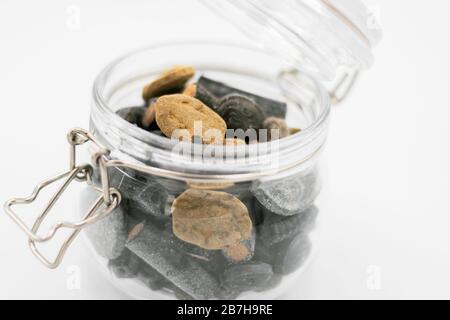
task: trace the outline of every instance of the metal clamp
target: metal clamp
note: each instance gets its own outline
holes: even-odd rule
[[[109,181],[107,167],[107,155],[109,155],[109,151],[102,147],[91,134],[82,129],[73,129],[68,136],[68,141],[71,146],[70,159],[70,169],[67,171],[43,182],[36,186],[33,192],[29,197],[23,198],[13,198],[5,203],[4,208],[9,217],[22,229],[27,236],[29,246],[34,255],[47,267],[53,269],[59,266],[69,246],[81,231],[84,228],[108,216],[121,203],[121,194],[115,188],[109,188]],[[91,207],[80,222],[75,223],[63,221],[57,223],[51,227],[47,234],[40,236],[38,234],[39,228],[55,204],[68,187],[74,181],[85,182],[93,187],[94,190],[102,194]],[[43,189],[61,180],[65,180],[63,184],[54,194],[47,205],[30,228],[26,224],[12,209],[13,206],[33,203]],[[102,181],[102,188],[100,189],[95,187],[92,182],[92,175],[93,169],[91,165],[85,164],[76,166],[76,147],[90,141],[94,143],[100,149],[93,157],[95,166],[99,167]],[[37,248],[36,243],[43,243],[51,240],[61,228],[73,229],[73,231],[64,242],[58,251],[56,258],[52,261],[48,260]]]
[[[70,147],[69,170],[43,182],[37,186],[29,197],[23,198],[14,198],[4,203],[4,209],[9,216],[23,231],[27,235],[29,247],[34,255],[47,267],[53,269],[59,266],[68,248],[73,241],[83,228],[93,224],[107,216],[118,207],[122,199],[121,195],[118,190],[111,188],[108,173],[108,168],[126,168],[161,177],[183,180],[189,179],[194,180],[204,180],[205,176],[195,173],[187,173],[175,172],[161,168],[109,158],[110,151],[97,141],[93,135],[85,130],[77,128],[70,131],[67,137]],[[93,187],[93,189],[101,194],[79,223],[60,222],[52,226],[46,235],[39,236],[38,232],[42,223],[63,193],[73,181],[84,182]],[[13,206],[34,203],[41,190],[54,183],[65,179],[64,183],[53,196],[45,208],[30,228],[26,224],[12,209]],[[232,175],[209,175],[210,183],[228,181],[246,181],[256,179],[262,176],[275,174],[295,167],[319,153],[318,149],[314,154],[309,157],[276,170],[268,170],[263,173],[240,173]],[[50,241],[61,227],[74,230],[64,242],[53,261],[48,260],[38,249],[36,244]],[[92,164],[100,170],[101,188],[95,187],[92,180],[93,166],[86,164],[76,166],[77,147],[88,142],[92,142],[98,150],[92,157]]]

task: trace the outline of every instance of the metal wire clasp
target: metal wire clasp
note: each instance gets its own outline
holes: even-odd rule
[[[53,269],[59,266],[69,246],[80,232],[84,228],[108,216],[121,203],[121,195],[115,188],[109,188],[109,181],[107,167],[107,158],[109,151],[102,146],[90,133],[82,129],[77,128],[70,131],[68,135],[68,140],[71,147],[70,152],[70,163],[69,170],[45,181],[36,186],[33,192],[29,197],[23,198],[14,198],[9,200],[4,204],[4,208],[9,217],[22,229],[27,236],[29,246],[34,255],[47,267]],[[95,191],[101,193],[99,197],[88,211],[80,222],[74,223],[66,221],[55,223],[45,235],[39,236],[38,232],[42,223],[63,193],[73,181],[85,182],[93,187]],[[13,206],[33,203],[43,189],[61,180],[65,180],[62,185],[51,198],[47,205],[30,228],[26,224],[12,209]],[[90,164],[76,165],[76,151],[77,147],[88,142],[93,142],[97,147],[99,151],[93,155],[93,165],[99,168],[102,184],[101,189],[95,187],[92,181],[93,168]],[[73,230],[68,237],[63,243],[58,252],[56,258],[52,261],[48,260],[38,249],[35,243],[43,243],[51,240],[60,228],[65,228]]]

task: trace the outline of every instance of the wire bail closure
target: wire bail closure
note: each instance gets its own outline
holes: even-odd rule
[[[8,215],[22,230],[27,236],[30,249],[40,262],[50,269],[58,268],[67,250],[82,229],[97,222],[112,213],[121,203],[122,196],[118,190],[110,187],[108,168],[126,168],[162,177],[187,181],[206,180],[203,175],[195,173],[177,173],[169,170],[116,159],[110,159],[110,150],[106,149],[91,133],[83,129],[77,128],[71,130],[67,136],[70,147],[69,170],[45,181],[36,186],[32,194],[25,198],[14,198],[7,201],[4,205],[4,210]],[[93,187],[94,190],[101,194],[79,223],[59,222],[52,226],[46,235],[42,236],[38,235],[39,228],[57,201],[73,181],[84,182]],[[63,185],[58,189],[42,212],[34,222],[32,228],[28,227],[24,221],[11,209],[15,206],[33,203],[43,189],[52,184],[65,179]],[[309,160],[320,152],[321,147],[311,155],[287,166],[263,172],[240,173],[229,175],[210,175],[208,180],[212,183],[217,182],[232,181],[236,182],[252,180],[286,171]],[[74,230],[60,248],[54,261],[49,261],[38,249],[36,244],[50,241],[61,227]],[[98,150],[92,157],[92,164],[76,165],[77,159],[77,146],[83,145],[88,142],[92,142]],[[92,181],[93,165],[100,170],[101,188],[96,187]]]
[[[107,158],[110,152],[99,143],[90,133],[83,129],[75,128],[69,132],[67,137],[70,145],[70,161],[69,170],[45,181],[36,186],[32,194],[25,198],[14,198],[9,200],[4,204],[4,208],[9,217],[17,224],[28,237],[28,243],[32,252],[38,259],[42,263],[48,268],[53,269],[60,265],[67,250],[73,241],[84,228],[95,223],[109,215],[117,208],[121,201],[121,195],[119,191],[109,187],[109,180],[107,168]],[[101,194],[84,216],[82,220],[76,223],[66,221],[55,223],[46,234],[41,237],[38,232],[42,223],[48,215],[55,204],[73,181],[84,182],[93,187],[93,189]],[[17,205],[32,204],[43,189],[61,180],[64,180],[63,184],[55,193],[51,198],[47,205],[30,228],[26,224],[11,208]],[[102,185],[101,189],[95,187],[92,181],[93,167],[88,164],[76,165],[76,148],[88,142],[93,142],[99,150],[93,157],[93,165],[99,168]],[[52,261],[48,260],[37,248],[36,243],[43,243],[52,240],[58,230],[64,228],[73,230],[63,243],[58,252],[56,258]]]

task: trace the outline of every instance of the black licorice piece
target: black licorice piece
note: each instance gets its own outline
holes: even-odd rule
[[[186,182],[162,177],[155,177],[155,181],[160,185],[162,189],[166,190],[166,192],[170,195],[169,198],[173,197],[177,197],[180,194],[184,192],[187,188]]]
[[[168,280],[152,267],[144,262],[140,264],[141,268],[138,271],[137,275],[139,280],[144,284],[151,290],[156,291],[166,289],[172,291],[176,298],[180,300],[191,300],[195,299],[177,287]]]
[[[225,287],[221,287],[216,291],[215,295],[216,299],[223,300],[233,300],[237,299],[242,292],[238,290],[236,290],[229,288]]]
[[[218,107],[220,100],[205,87],[201,85],[197,85],[196,94],[195,93],[195,98],[201,101],[206,105],[212,109],[216,111]]]
[[[132,239],[126,244],[128,248],[173,284],[184,292],[196,299],[210,299],[214,297],[214,294],[218,287],[218,282],[198,263],[190,259],[183,259],[177,250],[173,249],[171,241],[166,235],[157,228],[147,223],[142,230]]]
[[[221,98],[217,112],[225,121],[228,129],[236,130],[241,129],[245,132],[250,129],[257,130],[262,128],[265,116],[259,106],[251,99],[239,94],[231,94]]]
[[[290,274],[300,268],[304,263],[311,253],[312,245],[311,241],[307,235],[300,233],[294,237],[285,240],[275,245],[268,246],[262,242],[258,242],[256,248],[255,257],[260,260],[271,264],[275,273],[282,275]]]
[[[131,195],[130,194],[129,201],[130,208],[138,210],[152,215],[159,218],[164,217],[165,213],[165,209],[168,197],[168,193],[158,183],[153,181],[148,181],[139,193]]]
[[[253,224],[253,226],[257,227],[261,225],[263,223],[264,219],[264,207],[259,203],[255,197],[251,196],[245,198],[241,200],[247,207],[251,219]]]
[[[314,170],[306,174],[299,174],[291,177],[287,177],[280,179],[265,181],[254,181],[251,191],[261,204],[268,210],[274,213],[284,216],[289,216],[301,213],[313,204],[320,189],[319,181],[316,170]]]
[[[285,103],[270,99],[260,96],[235,88],[229,86],[223,83],[210,79],[206,77],[202,76],[197,82],[197,86],[206,88],[209,92],[215,96],[220,99],[227,95],[232,94],[240,94],[245,96],[251,99],[261,108],[264,113],[266,117],[272,117],[285,118],[287,111],[287,104]]]
[[[119,206],[107,216],[86,228],[86,234],[93,245],[94,248],[99,255],[107,259],[114,259],[120,256],[124,249],[127,237],[127,223],[125,218],[125,214],[121,206]],[[97,199],[98,195],[90,189],[87,189],[82,192],[85,193],[85,199],[82,203],[82,207],[83,211],[87,212],[88,208]]]
[[[272,266],[266,263],[257,261],[251,261],[246,263],[242,264],[233,265],[226,269],[222,277],[222,285],[228,288],[235,290],[239,292],[253,290],[257,290],[265,287],[272,277],[273,273]]]
[[[113,259],[119,256],[124,249],[127,236],[126,230],[127,228],[124,213],[121,207],[119,207],[106,217],[88,227],[86,231],[98,254],[108,259]]]
[[[122,118],[130,123],[139,127],[142,128],[142,121],[147,108],[142,106],[138,106],[134,107],[131,107],[123,108],[117,111],[116,113]]]
[[[291,273],[295,271],[302,266],[310,254],[312,248],[312,244],[308,236],[303,234],[299,234],[291,240],[281,244],[283,244],[283,246],[279,248],[280,252],[284,252],[284,254],[279,253],[273,265],[274,271],[279,274],[286,275]]]
[[[303,212],[299,214],[291,216],[283,216],[272,213],[264,209],[264,216],[265,214],[264,222],[259,229],[259,240],[269,246],[279,243],[300,233],[308,234],[314,226],[314,224],[318,215],[318,210],[316,206],[312,206]]]
[[[150,132],[158,136],[167,138],[162,132],[161,130],[157,129],[155,130],[151,130]]]
[[[141,261],[139,257],[138,257],[128,249],[125,249],[120,256],[115,259],[109,261],[108,266],[109,268],[117,278],[135,278],[141,265]]]
[[[260,288],[261,289],[254,290],[257,292],[262,292],[267,291],[276,287],[280,284],[283,278],[284,277],[278,274],[274,274],[272,277],[265,286]]]
[[[128,211],[136,211],[157,217],[159,218],[164,216],[165,208],[168,197],[168,194],[163,187],[153,180],[140,181],[133,177],[133,172],[128,172],[114,168],[109,170],[110,183],[110,187],[113,187],[117,189],[121,192],[123,200],[123,206]]]
[[[164,288],[172,286],[172,284],[153,268],[149,265],[144,262],[143,262],[139,271],[138,272],[138,279],[143,283],[150,289],[155,291],[160,290]]]
[[[176,298],[176,299],[184,301],[188,301],[195,300],[195,298],[194,298],[182,290],[176,287],[173,287],[172,290]]]

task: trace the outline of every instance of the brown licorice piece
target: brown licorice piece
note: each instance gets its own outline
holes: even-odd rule
[[[172,214],[173,232],[179,239],[206,249],[213,250],[223,249],[229,246],[235,245],[251,236],[252,224],[247,207],[237,198],[230,194],[223,192],[202,190],[188,189],[173,202],[172,209]]]
[[[247,239],[242,241],[237,244],[228,247],[222,250],[223,254],[228,261],[232,263],[239,263],[251,260],[254,254],[256,239],[256,233],[253,229],[252,235]]]
[[[302,129],[296,128],[289,128],[289,134],[292,135],[296,134],[302,131],[300,130]]]
[[[167,93],[172,92],[177,89],[181,90],[188,81],[193,77],[195,73],[195,69],[190,66],[174,66],[174,67],[164,72],[148,85],[144,87],[143,92],[143,99],[146,101],[153,97],[157,97]]]
[[[186,87],[182,93],[183,94],[189,96],[194,97],[196,96],[197,86],[196,84],[191,84],[187,86]]]
[[[178,130],[187,130],[192,140],[195,135],[195,125],[201,124],[201,128],[202,142],[206,144],[222,144],[227,127],[225,121],[216,113],[197,99],[181,94],[162,96],[154,103],[156,114],[156,121],[160,129],[167,137],[171,137]]]

